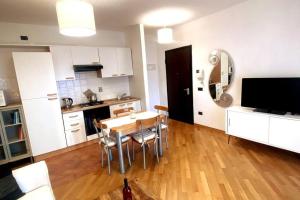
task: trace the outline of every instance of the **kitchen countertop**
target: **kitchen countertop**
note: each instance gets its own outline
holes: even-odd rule
[[[108,106],[119,104],[131,102],[140,100],[140,98],[132,97],[125,97],[124,99],[118,100],[117,98],[113,99],[104,100],[104,103],[102,104],[95,105],[91,106],[83,107],[79,105],[75,105],[73,106],[69,109],[62,108],[62,112],[63,114],[75,112],[87,110]]]

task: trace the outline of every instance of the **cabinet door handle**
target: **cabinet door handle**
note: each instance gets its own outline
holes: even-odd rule
[[[72,115],[74,116],[69,116],[69,118],[74,118],[79,116],[77,115]]]
[[[56,96],[58,94],[56,93],[51,93],[46,95],[49,97],[50,96]]]
[[[80,129],[75,129],[77,130],[75,130],[70,131],[74,133],[80,131]]]
[[[120,74],[124,76],[124,75],[128,75],[126,74]]]
[[[56,98],[48,98],[49,101],[58,99]]]
[[[100,62],[98,61],[94,61],[96,62],[92,62],[92,64],[100,64]]]
[[[125,104],[119,104],[120,108],[121,107],[125,106]]]
[[[112,75],[113,77],[118,76],[118,74],[114,74]]]
[[[74,123],[76,124],[72,124],[69,126],[76,126],[80,124],[78,123]]]
[[[228,120],[228,126],[230,126],[230,117]]]
[[[69,80],[74,80],[76,78],[72,77],[67,77],[64,79]]]

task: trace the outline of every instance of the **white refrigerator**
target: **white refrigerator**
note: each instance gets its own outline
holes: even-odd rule
[[[56,84],[53,63],[51,53],[47,52],[13,52],[13,59],[19,88],[29,137],[32,150],[33,156],[39,155],[60,149],[66,147],[66,142],[62,117]]]

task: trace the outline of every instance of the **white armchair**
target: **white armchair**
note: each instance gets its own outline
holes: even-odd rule
[[[36,163],[11,171],[17,183],[22,191],[22,192],[26,194],[24,196],[19,199],[21,200],[36,200],[40,199],[47,200],[55,200],[55,198],[51,185],[49,177],[47,165],[46,165],[45,161],[41,161]]]

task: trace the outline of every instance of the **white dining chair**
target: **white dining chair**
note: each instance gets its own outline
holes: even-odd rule
[[[152,142],[154,146],[154,151],[156,155],[157,161],[159,164],[158,147],[158,141],[157,143],[158,137],[158,129],[159,117],[151,117],[153,118],[140,119],[136,121],[136,124],[138,128],[138,133],[134,134],[132,137],[132,152],[133,156],[132,158],[134,161],[134,156],[135,152],[134,147],[134,142],[140,144],[143,151],[143,155],[144,169],[146,169],[146,145],[149,146],[149,143]]]
[[[162,120],[160,120],[162,133],[165,133],[165,139],[166,146],[167,150],[169,146],[168,143],[168,136],[169,132],[168,119],[169,114],[168,111],[168,107],[159,105],[155,105],[154,108],[156,109],[158,114],[163,114],[163,117],[159,118]]]
[[[102,169],[104,166],[104,160],[103,156],[104,152],[105,152],[107,156],[108,170],[109,176],[111,173],[110,162],[112,159],[111,150],[116,149],[117,149],[116,140],[114,137],[110,136],[110,133],[105,124],[99,123],[95,120],[93,122],[94,126],[99,138],[99,144],[101,148],[101,163]],[[122,144],[126,144],[126,148],[129,165],[131,166],[131,160],[130,156],[129,147],[128,143],[131,137],[125,136],[122,138]],[[100,128],[100,132],[99,130]]]

